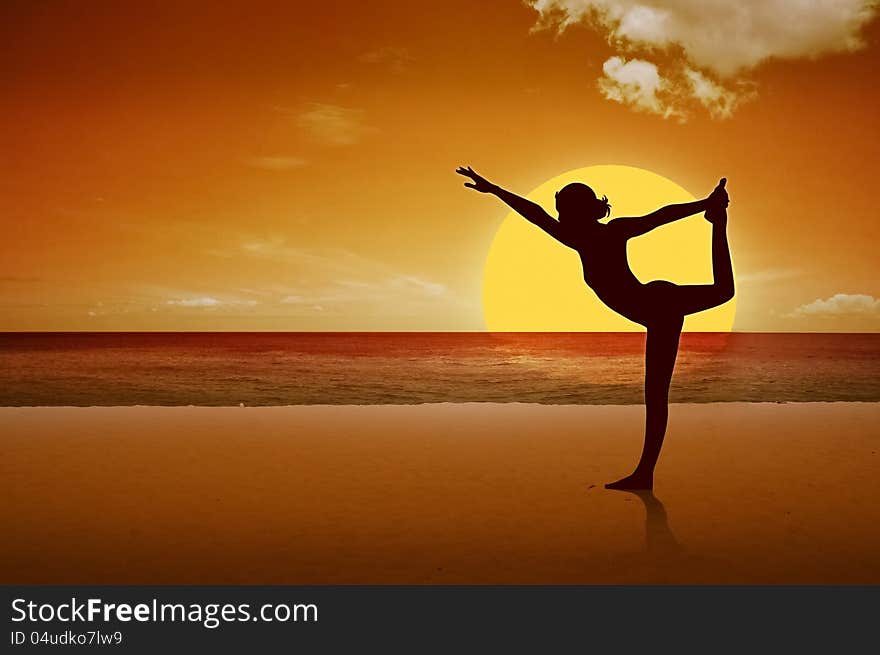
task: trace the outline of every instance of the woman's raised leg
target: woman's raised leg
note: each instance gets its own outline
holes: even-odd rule
[[[666,431],[668,416],[668,393],[677,355],[683,317],[678,317],[649,325],[647,331],[645,369],[645,409],[646,413],[644,445],[640,461],[632,474],[618,481],[607,484],[605,488],[627,490],[653,489],[653,474],[662,446]]]
[[[713,224],[712,246],[713,285],[678,285],[669,294],[671,302],[681,314],[686,315],[712,308],[725,303],[733,297],[735,292],[734,278],[727,234],[727,210],[723,208],[707,211],[707,219]]]

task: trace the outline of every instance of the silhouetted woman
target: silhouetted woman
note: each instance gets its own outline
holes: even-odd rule
[[[480,192],[493,194],[525,218],[580,255],[586,283],[608,307],[625,317],[647,327],[645,379],[646,430],[642,456],[634,472],[621,480],[605,485],[611,489],[652,489],[653,475],[665,435],[668,415],[668,393],[684,317],[725,303],[734,296],[734,282],[726,231],[728,198],[723,177],[711,195],[703,200],[663,207],[643,217],[617,218],[606,223],[599,222],[611,213],[607,198],[598,198],[591,188],[581,183],[568,184],[556,194],[557,221],[537,204],[492,184],[468,167],[455,171],[471,180],[466,186]],[[662,279],[642,284],[632,272],[627,261],[626,244],[629,239],[646,233],[660,226],[702,212],[712,224],[712,256],[714,283],[707,285],[678,285]]]

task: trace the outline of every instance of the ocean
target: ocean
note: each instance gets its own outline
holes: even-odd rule
[[[216,406],[253,406],[313,404],[403,404],[457,402],[514,402],[556,404],[634,404],[642,402],[644,334],[635,333],[0,333],[0,406],[187,405]],[[880,334],[831,334],[685,333],[682,340],[669,401],[692,403],[739,401],[751,402],[880,401]]]

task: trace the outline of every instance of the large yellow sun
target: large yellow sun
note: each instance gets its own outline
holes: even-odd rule
[[[643,331],[643,327],[620,316],[606,307],[584,283],[580,259],[574,251],[560,244],[512,211],[503,221],[489,250],[483,279],[483,306],[487,330],[495,331]],[[642,282],[663,278],[679,284],[704,284],[712,282],[711,249],[711,226],[700,214],[659,228],[648,234],[631,240],[628,246],[630,268]],[[650,171],[622,165],[604,165],[575,169],[549,180],[528,194],[528,198],[540,204],[555,216],[554,193],[568,183],[580,181],[590,185],[599,196],[607,195],[612,206],[612,216],[641,216],[667,204],[694,201],[694,196],[670,180]],[[736,310],[735,299],[719,307],[687,317],[683,328],[688,331],[726,332],[731,330]],[[707,194],[717,181],[707,180]]]

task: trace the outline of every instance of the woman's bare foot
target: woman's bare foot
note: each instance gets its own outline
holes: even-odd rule
[[[652,490],[653,486],[653,475],[647,475],[639,473],[635,473],[614,482],[605,485],[605,489],[616,490],[626,490],[630,491],[639,490]]]

